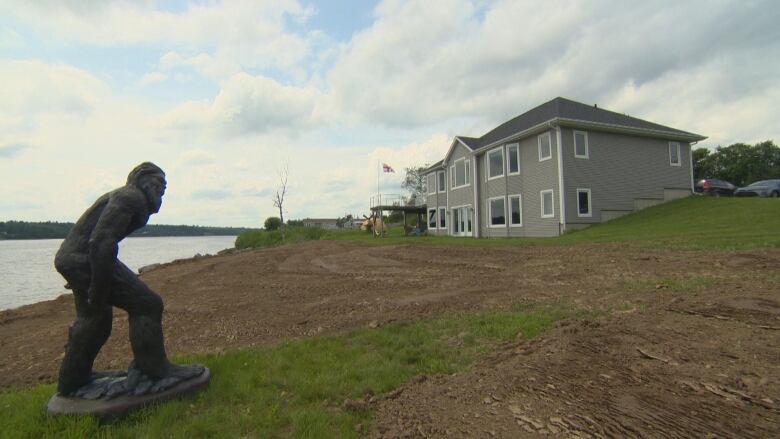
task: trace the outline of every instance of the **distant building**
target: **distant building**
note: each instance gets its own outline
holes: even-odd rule
[[[317,227],[330,230],[334,229],[338,229],[338,220],[335,218],[306,218],[302,220],[304,227]]]
[[[691,145],[706,138],[700,135],[665,126],[562,98],[556,98],[502,124],[478,138],[456,136],[444,158],[426,170],[426,201],[429,232],[434,234],[475,237],[556,236],[566,231],[609,220],[654,204],[691,195],[693,182]]]

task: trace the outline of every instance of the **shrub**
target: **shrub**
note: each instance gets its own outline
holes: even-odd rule
[[[237,238],[235,244],[236,248],[241,249],[264,247],[286,244],[292,244],[312,240],[318,240],[323,238],[327,232],[321,228],[311,227],[287,227],[285,231],[286,238],[284,242],[282,240],[281,230],[271,230],[251,231],[240,234]]]
[[[275,217],[271,216],[273,217],[269,217],[265,220],[264,225],[265,230],[269,231],[278,230],[281,226],[281,220],[279,217]]]

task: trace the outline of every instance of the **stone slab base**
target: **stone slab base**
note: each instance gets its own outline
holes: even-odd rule
[[[157,393],[138,396],[123,395],[109,400],[91,400],[67,397],[56,394],[50,399],[47,405],[47,413],[52,416],[69,415],[92,415],[103,421],[121,417],[131,412],[150,405],[178,398],[192,394],[206,387],[210,380],[210,371],[205,367],[203,373],[196,377],[179,383],[170,389]]]

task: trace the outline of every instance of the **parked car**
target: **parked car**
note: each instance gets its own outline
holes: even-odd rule
[[[776,198],[780,197],[780,179],[773,179],[771,180],[764,180],[755,182],[745,187],[737,189],[734,194],[740,197],[771,197]]]
[[[695,187],[695,191],[706,195],[717,196],[721,196],[725,195],[729,196],[733,195],[736,188],[736,186],[727,181],[723,180],[708,178],[697,181]]]

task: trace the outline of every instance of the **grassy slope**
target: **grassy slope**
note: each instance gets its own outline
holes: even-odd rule
[[[367,394],[380,394],[390,391],[420,373],[452,373],[466,367],[479,355],[499,343],[514,339],[520,331],[524,337],[534,337],[562,318],[579,318],[593,315],[556,308],[527,308],[514,311],[452,316],[423,322],[393,324],[378,328],[358,330],[342,336],[313,338],[292,341],[272,347],[249,349],[224,354],[180,359],[187,362],[202,362],[211,369],[213,378],[209,388],[195,397],[143,410],[113,424],[101,425],[93,418],[49,418],[42,410],[55,388],[49,385],[0,393],[0,437],[166,437],[302,437],[326,437],[341,438],[358,437],[361,426],[370,422],[371,412],[345,409],[342,402],[347,398],[358,399]]]
[[[615,220],[553,238],[474,239],[440,236],[404,237],[400,227],[393,227],[384,239],[374,239],[368,234],[355,231],[330,232],[325,239],[347,240],[378,244],[399,244],[485,246],[528,245],[568,245],[582,243],[605,242],[628,243],[643,246],[706,249],[741,249],[767,247],[780,247],[780,200],[752,198],[713,198],[696,196],[667,203],[624,216]]]

